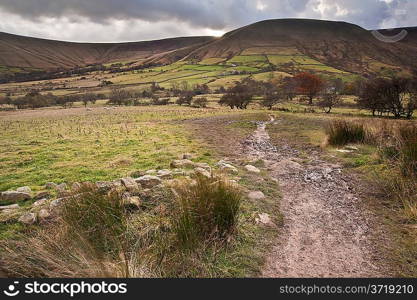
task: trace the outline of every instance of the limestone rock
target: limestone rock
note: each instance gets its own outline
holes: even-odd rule
[[[230,164],[223,160],[221,160],[216,164],[219,168],[221,170],[230,173],[238,173],[238,169],[234,166]]]
[[[151,188],[162,183],[161,179],[159,177],[150,175],[145,175],[134,180],[138,183],[144,188]]]
[[[272,221],[270,217],[267,213],[260,213],[256,219],[255,217],[255,221],[257,224],[261,224],[269,226],[273,226],[275,225]]]
[[[19,207],[19,205],[17,204],[10,204],[12,205],[0,206],[0,211],[9,210],[18,209]]]
[[[37,207],[45,205],[47,201],[47,199],[42,199],[38,200],[32,204],[32,207]]]
[[[140,208],[141,204],[141,199],[139,197],[135,196],[133,197],[126,197],[124,200],[124,204],[127,209],[132,210],[136,210]]]
[[[259,191],[250,191],[248,195],[249,199],[254,200],[261,200],[265,198],[265,196],[263,192]]]
[[[51,196],[49,192],[43,191],[42,192],[38,192],[34,197],[34,200],[37,200],[50,198],[50,196]]]
[[[68,187],[66,183],[62,183],[58,185],[55,188],[55,189],[57,192],[58,197],[66,197],[70,195],[70,191],[67,190]]]
[[[65,198],[59,198],[57,199],[56,199],[50,202],[49,206],[51,210],[53,210],[61,206],[62,206],[63,202],[64,202]]]
[[[15,202],[24,200],[28,200],[32,198],[30,194],[29,193],[14,191],[5,191],[0,194],[0,201],[6,201]]]
[[[260,173],[260,170],[254,166],[252,165],[246,165],[245,168],[248,172],[255,173]]]
[[[198,167],[194,169],[195,173],[202,176],[209,178],[211,177],[211,173],[205,169]]]
[[[210,172],[211,172],[211,168],[209,164],[205,163],[195,163],[194,166],[197,167],[202,168]]]
[[[137,192],[139,189],[139,187],[137,183],[134,179],[130,177],[125,177],[127,178],[122,178],[121,181],[122,185],[125,186],[126,190],[130,192]]]
[[[82,186],[79,182],[74,182],[71,186],[71,190],[76,191],[80,190]]]
[[[170,167],[173,168],[190,168],[194,167],[194,162],[188,159],[182,159],[180,160],[175,160],[171,162]]]
[[[20,187],[15,190],[18,192],[26,193],[30,194],[32,191],[30,187],[28,186],[22,186],[24,187]]]
[[[113,182],[107,181],[99,181],[95,183],[96,187],[100,193],[106,193],[110,191],[114,186]]]
[[[44,221],[48,219],[51,215],[49,211],[50,210],[45,209],[41,209],[38,213],[38,217],[39,221]]]
[[[160,169],[157,173],[157,177],[164,179],[172,178],[172,171],[165,169],[161,170]]]
[[[20,222],[24,224],[31,225],[35,223],[36,221],[36,214],[34,213],[29,212],[21,216],[18,220]]]

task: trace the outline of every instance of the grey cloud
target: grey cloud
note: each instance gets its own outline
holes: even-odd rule
[[[117,39],[135,40],[149,38],[169,37],[173,35],[202,34],[207,33],[209,29],[226,31],[264,19],[279,18],[311,18],[347,21],[371,29],[387,25],[410,26],[415,25],[415,17],[417,10],[417,1],[411,0],[258,0],[117,0],[0,0],[0,13],[8,17],[4,18],[0,24],[0,30],[13,29],[15,33],[19,33],[19,28],[23,28],[27,31],[32,32],[36,31],[38,36],[44,32],[45,37],[57,37],[65,26],[67,35],[69,39],[81,40],[80,36],[87,36],[82,30],[82,25],[88,25],[95,30],[94,40],[101,41],[108,40],[107,32],[100,33],[100,28],[107,30],[114,27],[117,34]],[[58,29],[48,28],[48,22],[53,19]],[[10,24],[18,17],[22,18],[17,24]],[[400,16],[396,13],[402,10],[406,13]],[[132,22],[141,28],[127,25]],[[30,28],[32,25],[39,28]]]

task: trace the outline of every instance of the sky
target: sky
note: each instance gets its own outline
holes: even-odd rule
[[[0,0],[0,31],[22,35],[61,40],[81,42],[114,42],[147,40],[183,36],[209,35],[220,36],[230,30],[262,20],[281,18],[309,18],[350,22],[369,29],[417,26],[417,0]]]

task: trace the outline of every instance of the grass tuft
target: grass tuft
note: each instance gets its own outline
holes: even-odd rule
[[[366,135],[366,131],[364,125],[359,123],[356,123],[344,120],[334,120],[329,123],[326,129],[326,132],[328,136],[328,142],[330,145],[339,146],[345,145],[351,143],[360,143],[364,142]]]
[[[178,210],[173,219],[173,228],[180,246],[189,249],[196,247],[198,243],[203,241],[223,239],[233,232],[236,227],[240,207],[242,200],[242,196],[239,190],[232,184],[220,177],[215,176],[210,178],[202,176],[198,176],[195,184],[185,184],[181,185],[176,188],[178,204]]]

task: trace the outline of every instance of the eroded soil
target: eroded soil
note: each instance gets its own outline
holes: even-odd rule
[[[378,257],[378,250],[373,242],[375,233],[379,229],[375,228],[376,221],[372,213],[364,208],[359,195],[352,186],[353,182],[349,175],[344,174],[340,165],[327,162],[321,159],[318,151],[310,151],[308,160],[299,158],[299,151],[284,143],[275,147],[270,141],[266,128],[268,124],[276,121],[272,117],[270,122],[258,122],[257,130],[244,142],[244,153],[252,159],[263,159],[270,174],[278,181],[282,192],[281,211],[284,217],[284,224],[282,229],[277,231],[277,240],[271,252],[261,273],[261,277],[378,277],[387,276],[386,271],[381,266],[382,257]]]

